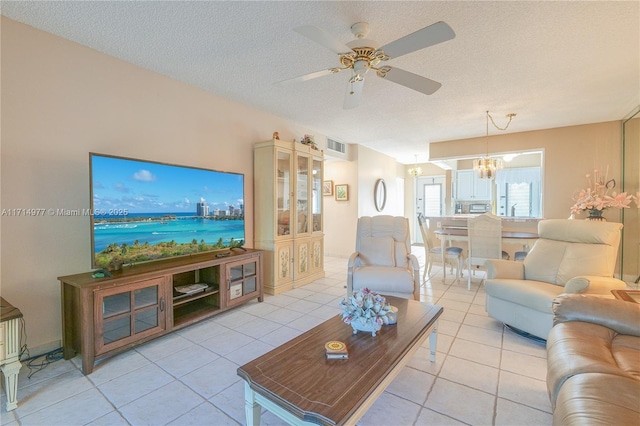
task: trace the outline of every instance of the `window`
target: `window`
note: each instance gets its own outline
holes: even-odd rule
[[[509,217],[541,217],[541,194],[540,175],[541,171],[540,167],[521,167],[501,170],[496,177],[496,189],[498,200],[498,215]]]
[[[424,201],[424,215],[427,217],[438,216],[442,215],[442,184],[431,184],[425,184],[423,197]]]
[[[430,176],[426,177],[421,177],[417,178],[415,187],[416,207],[416,214],[421,213],[426,217],[441,216],[445,214],[445,191],[444,191],[446,180],[444,176]]]

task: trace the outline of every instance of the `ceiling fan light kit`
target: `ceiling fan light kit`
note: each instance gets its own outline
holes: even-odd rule
[[[490,158],[489,153],[488,139],[489,133],[489,119],[496,129],[503,131],[507,129],[512,120],[516,115],[516,113],[510,113],[505,116],[510,119],[509,120],[504,128],[497,126],[490,114],[489,111],[486,111],[486,156],[479,158],[473,160],[473,170],[477,173],[479,178],[484,179],[495,179],[496,172],[503,169],[503,160],[499,158]]]
[[[441,83],[398,68],[380,64],[395,58],[455,38],[455,33],[445,22],[438,22],[428,26],[379,48],[377,42],[365,38],[369,32],[369,23],[359,22],[351,25],[351,30],[356,39],[345,45],[324,30],[310,25],[294,28],[295,31],[330,50],[337,54],[341,67],[334,67],[279,82],[275,84],[281,87],[290,83],[304,81],[340,72],[344,70],[351,70],[351,76],[348,80],[348,86],[343,107],[347,109],[355,108],[359,105],[364,79],[369,70],[374,70],[377,76],[395,83],[428,95],[432,94],[441,87]]]

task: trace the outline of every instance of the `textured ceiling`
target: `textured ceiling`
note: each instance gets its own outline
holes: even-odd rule
[[[622,119],[640,103],[640,3],[636,1],[541,1],[487,2],[429,1],[415,2],[393,1],[300,1],[230,2],[226,1],[170,2],[142,1],[19,2],[1,1],[3,15],[219,95],[286,118],[341,142],[361,144],[396,158],[402,164],[428,160],[428,143],[485,135],[485,111],[490,109],[498,125],[504,125],[509,111],[518,113],[507,132],[516,132]],[[284,87],[274,86],[275,82],[340,65],[335,54],[292,30],[304,24],[322,28],[344,43],[354,40],[349,27],[356,22],[369,22],[369,38],[383,45],[438,21],[445,21],[457,33],[454,39],[392,60],[389,64],[443,83],[441,88],[430,97],[368,73],[359,108],[342,110],[348,73],[340,73]]]

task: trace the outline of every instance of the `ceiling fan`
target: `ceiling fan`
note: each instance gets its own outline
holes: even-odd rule
[[[365,76],[369,70],[374,70],[378,76],[430,96],[441,87],[441,83],[398,68],[380,64],[395,58],[455,38],[455,32],[444,22],[440,21],[380,47],[376,42],[365,38],[369,31],[369,24],[362,22],[356,23],[351,26],[351,31],[357,39],[346,44],[341,43],[330,34],[320,28],[308,25],[294,28],[294,30],[337,54],[341,66],[314,72],[279,82],[275,85],[282,86],[292,83],[305,81],[347,70],[352,71],[349,79],[343,107],[349,109],[357,107],[360,101]]]

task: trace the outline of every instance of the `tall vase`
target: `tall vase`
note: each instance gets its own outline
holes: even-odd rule
[[[606,221],[606,218],[602,216],[603,210],[591,209],[589,211],[589,215],[586,219],[586,220],[597,221]]]

